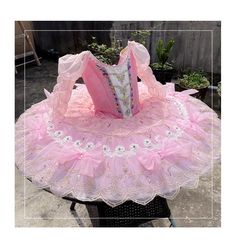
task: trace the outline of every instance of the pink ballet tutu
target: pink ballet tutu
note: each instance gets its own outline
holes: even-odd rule
[[[91,92],[85,84],[78,84],[71,92],[66,112],[61,119],[53,114],[54,106],[51,102],[53,95],[46,92],[48,98],[32,106],[21,115],[16,124],[16,164],[20,171],[40,188],[47,188],[55,194],[62,197],[69,195],[82,201],[102,200],[111,206],[116,206],[128,200],[145,205],[157,195],[170,199],[174,198],[182,187],[196,188],[201,175],[211,170],[214,162],[220,158],[220,121],[214,111],[201,101],[189,95],[196,91],[192,90],[176,92],[172,83],[161,86],[165,93],[164,98],[150,93],[146,83],[138,82],[139,111],[127,118],[118,118],[106,112],[98,111],[91,96]]]

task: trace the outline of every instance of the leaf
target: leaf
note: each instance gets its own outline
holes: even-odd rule
[[[158,60],[158,62],[161,66],[163,70],[165,68],[167,67],[165,65],[169,57],[169,54],[174,44],[175,43],[173,39],[172,39],[168,42],[166,46],[164,46],[164,43],[162,39],[159,39],[156,46],[156,52]]]
[[[168,55],[171,50],[175,42],[172,38],[171,40],[169,40],[166,46],[166,53],[167,51]]]

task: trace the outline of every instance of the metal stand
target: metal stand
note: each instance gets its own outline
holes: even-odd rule
[[[76,202],[72,201],[70,208],[71,211],[75,211],[75,208]]]
[[[172,214],[169,219],[170,223],[171,223],[170,226],[171,227],[177,227],[176,224],[175,220],[172,216]]]

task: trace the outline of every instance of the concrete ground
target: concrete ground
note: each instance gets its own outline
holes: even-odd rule
[[[70,203],[51,194],[42,190],[38,189],[30,182],[22,176],[20,172],[16,168],[15,181],[15,225],[18,227],[91,227],[92,225],[87,211],[84,205],[76,204],[76,212],[69,212]],[[200,179],[198,188],[194,190],[182,189],[178,195],[174,200],[168,200],[170,209],[178,227],[220,227],[221,223],[221,177],[220,164],[217,164],[210,175],[204,176]],[[44,99],[43,87],[51,91],[56,82],[57,72],[57,63],[50,61],[42,61],[42,67],[32,66],[26,69],[25,104],[26,108]],[[24,74],[22,70],[18,70],[16,77],[16,103],[15,114],[16,120],[24,110]],[[165,219],[159,219],[143,225],[143,227],[165,227],[169,226],[169,221]],[[210,100],[211,96],[209,91],[206,102]],[[217,103],[219,101],[216,97],[213,102]],[[219,113],[219,106],[215,110]]]

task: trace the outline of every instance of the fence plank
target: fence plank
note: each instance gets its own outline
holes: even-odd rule
[[[156,62],[156,53],[155,49],[156,45],[156,41],[160,38],[167,42],[171,38],[175,39],[175,45],[170,56],[170,60],[174,60],[176,69],[181,70],[202,70],[206,72],[211,72],[212,68],[212,57],[213,59],[213,73],[220,73],[221,67],[221,33],[220,28],[221,24],[220,21],[163,21],[153,22],[147,21],[135,22],[137,21],[129,22],[113,22],[112,30],[123,30],[121,31],[115,31],[116,38],[122,40],[124,47],[127,43],[128,37],[130,37],[131,31],[129,30],[143,30],[150,29],[152,32],[146,45],[149,50],[151,57],[151,62]],[[211,53],[212,35],[213,31],[213,57]]]

